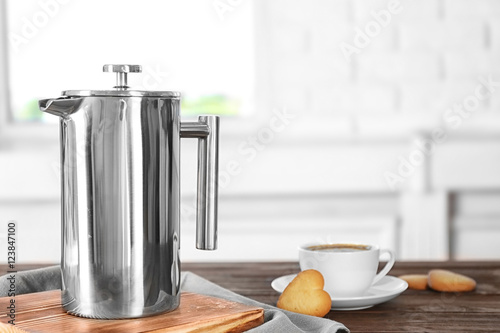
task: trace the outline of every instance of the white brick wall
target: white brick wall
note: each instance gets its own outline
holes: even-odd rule
[[[476,1],[462,0],[444,0],[444,9],[446,17],[452,18],[467,19],[483,19],[493,17],[500,17],[500,2],[496,0],[480,0]]]
[[[427,82],[437,81],[440,75],[440,71],[438,58],[434,54],[410,52],[408,53],[390,52],[392,53],[383,53],[371,54],[363,53],[358,56],[358,63],[359,79],[362,81],[370,80],[374,83],[384,83],[391,82],[395,84],[418,80]]]
[[[494,62],[499,60],[494,59],[491,54],[478,52],[453,52],[444,54],[444,67],[445,76],[450,79],[463,79],[468,81],[472,81],[476,80],[478,76],[482,76],[486,77],[490,74],[498,75],[499,73],[494,68]]]
[[[284,106],[300,116],[287,131],[295,133],[295,142],[301,142],[300,149],[295,145],[288,159],[281,153],[263,153],[262,158],[252,169],[253,175],[238,184],[248,189],[254,185],[257,192],[268,186],[274,192],[277,188],[288,193],[309,193],[333,191],[367,193],[375,189],[384,190],[383,170],[396,170],[399,156],[408,156],[415,146],[410,144],[412,136],[439,128],[446,129],[451,139],[437,148],[427,161],[429,168],[422,167],[401,192],[399,237],[419,232],[418,247],[402,239],[400,253],[404,258],[443,259],[449,254],[452,258],[486,258],[491,251],[499,248],[485,245],[486,235],[500,235],[500,214],[494,214],[484,230],[475,229],[470,222],[477,218],[448,212],[448,196],[481,193],[500,193],[498,159],[498,135],[500,128],[500,87],[462,120],[459,130],[450,127],[443,116],[447,110],[473,96],[482,78],[493,77],[494,81],[500,82],[500,0],[278,0],[259,0],[256,7],[257,40],[267,45],[257,58],[258,84],[257,93],[262,106],[266,110]],[[403,144],[401,150],[383,153],[381,146],[372,146],[371,138],[390,145]],[[425,225],[440,225],[442,233],[429,235]],[[346,44],[357,47],[356,52],[346,59]],[[387,13],[393,3],[402,9],[388,18]],[[324,146],[308,145],[307,139],[315,136]],[[357,143],[339,151],[342,139]],[[376,15],[389,23],[377,25]],[[316,122],[314,126],[303,126],[305,120]],[[491,200],[487,207],[499,206]],[[337,138],[328,146],[329,138]],[[298,166],[297,156],[304,162]]]
[[[278,96],[290,96],[289,90],[303,91],[296,106],[304,107],[302,112],[314,114],[342,113],[353,115],[370,113],[374,114],[401,113],[441,114],[456,102],[460,102],[468,94],[472,93],[479,76],[500,76],[500,1],[496,0],[394,0],[292,1],[261,1],[256,12],[256,19],[262,33],[256,37],[267,41],[269,54],[266,77],[271,81],[271,91]],[[387,13],[391,3],[395,3],[402,9],[398,14],[391,14],[390,22],[369,40],[368,46],[362,48],[347,61],[340,47],[343,42],[355,46],[354,38],[375,22],[374,13]],[[499,110],[500,98],[493,96],[491,100],[481,103],[481,108]],[[275,102],[287,103],[286,98],[275,98],[266,101],[269,108],[276,107]]]
[[[389,1],[385,0],[356,0],[351,2],[352,6],[351,9],[353,12],[353,18],[357,25],[365,24],[368,21],[372,20],[371,13],[372,11],[379,12],[382,10],[386,10],[388,5]],[[401,3],[400,1],[397,2]]]
[[[443,4],[441,0],[401,0],[401,6],[403,7],[403,11],[399,14],[401,22],[426,22],[438,20],[442,19],[444,14],[443,8]]]
[[[441,52],[452,51],[468,54],[480,54],[486,50],[487,27],[484,20],[471,18],[465,19],[454,19],[448,18],[443,21],[440,28],[444,30],[444,36],[443,45],[437,50]]]
[[[500,52],[500,16],[498,16],[498,17],[488,21],[487,28],[487,32],[489,35],[489,40],[491,49],[497,54]]]

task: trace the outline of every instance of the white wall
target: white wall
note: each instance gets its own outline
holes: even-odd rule
[[[397,7],[402,9],[359,52],[346,59],[339,46],[343,43],[354,45],[357,31],[376,24],[372,13],[390,9],[388,1],[345,0],[327,1],[259,0],[252,2],[255,24],[256,112],[251,118],[222,120],[221,171],[226,173],[220,193],[220,249],[214,253],[194,251],[194,217],[192,213],[196,171],[196,141],[183,140],[182,163],[183,209],[182,256],[184,260],[295,260],[297,244],[313,240],[375,242],[396,251],[400,259],[498,259],[500,248],[495,240],[500,236],[500,124],[500,89],[469,107],[470,113],[451,113],[454,105],[472,102],[484,78],[500,82],[500,1],[437,0],[401,1]],[[56,130],[46,138],[51,147],[42,151],[35,132],[27,131],[20,134],[30,143],[22,148],[6,136],[0,152],[0,207],[2,222],[11,219],[19,220],[23,261],[57,261],[59,257],[59,186],[49,164],[58,158]],[[425,154],[415,140],[430,140],[437,129],[447,136],[432,144],[432,152]],[[401,176],[402,158],[408,160],[424,156],[408,177]],[[30,179],[20,175],[28,168],[37,170],[29,175],[42,180],[42,185],[32,188]],[[403,178],[394,191],[386,180],[388,171]],[[250,6],[246,3],[225,14],[227,22]],[[206,15],[216,15],[210,7]],[[229,164],[240,166],[232,171]],[[282,114],[292,114],[285,121]]]

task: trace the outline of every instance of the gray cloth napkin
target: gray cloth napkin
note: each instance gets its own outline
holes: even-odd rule
[[[265,322],[260,326],[249,331],[253,333],[266,332],[278,333],[309,332],[327,333],[338,332],[350,332],[343,324],[327,319],[303,315],[279,309],[270,305],[264,304],[240,295],[223,288],[191,272],[182,272],[181,283],[181,290],[196,293],[217,297],[250,305],[264,308],[265,318]],[[16,273],[16,295],[20,294],[44,291],[48,290],[61,289],[61,274],[59,265],[51,267]],[[10,274],[0,277],[0,296],[7,296],[10,285],[8,278]]]

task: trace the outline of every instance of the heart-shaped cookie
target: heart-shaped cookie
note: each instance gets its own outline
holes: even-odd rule
[[[283,292],[278,301],[277,306],[282,309],[294,312],[321,317],[327,314],[331,308],[331,298],[329,294],[323,290],[324,286],[324,279],[321,273],[316,270],[311,269],[300,272],[290,283]]]

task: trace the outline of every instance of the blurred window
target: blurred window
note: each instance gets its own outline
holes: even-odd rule
[[[161,1],[152,0],[128,1],[6,0],[6,11],[8,51],[9,86],[11,119],[17,122],[56,122],[56,118],[39,111],[37,101],[42,98],[56,97],[62,90],[85,89],[110,89],[114,84],[114,74],[102,73],[102,65],[106,63],[136,63],[143,66],[143,74],[129,74],[129,83],[133,89],[146,90],[173,90],[182,92],[182,114],[187,115],[206,113],[239,116],[251,113],[254,82],[254,53],[252,5],[232,2],[216,2],[201,0],[183,1],[179,0]]]

